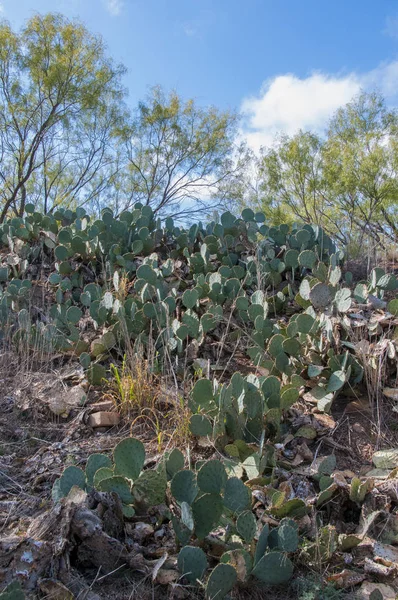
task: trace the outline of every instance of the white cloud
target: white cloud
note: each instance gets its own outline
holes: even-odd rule
[[[124,5],[123,0],[104,0],[105,7],[108,12],[113,16],[119,16],[121,13],[123,6]]]
[[[313,73],[304,79],[291,74],[280,75],[265,81],[258,95],[246,98],[242,102],[241,109],[243,120],[242,135],[254,150],[258,150],[261,145],[270,145],[278,133],[294,134],[301,128],[319,132],[323,132],[330,118],[337,109],[348,102],[362,89],[369,90],[377,88],[388,99],[395,99],[398,95],[398,60],[383,65],[365,74],[352,73],[341,75],[332,75],[321,73]]]
[[[4,14],[4,6],[0,1],[0,15]]]

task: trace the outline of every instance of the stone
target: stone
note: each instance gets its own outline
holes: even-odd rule
[[[362,585],[358,593],[358,600],[369,600],[372,593],[377,590],[381,593],[384,600],[395,600],[396,594],[394,589],[388,585],[380,583],[373,583],[366,581]]]
[[[382,450],[378,451],[374,453],[372,461],[376,468],[381,469],[393,469],[398,466],[398,448],[394,448],[396,449]]]
[[[107,412],[114,412],[115,410],[115,405],[113,401],[111,400],[106,400],[91,405],[90,408],[90,412],[93,413],[104,411]]]
[[[101,411],[92,414],[89,416],[88,423],[89,426],[94,428],[103,427],[110,427],[117,426],[120,422],[120,416],[118,413],[114,412]]]

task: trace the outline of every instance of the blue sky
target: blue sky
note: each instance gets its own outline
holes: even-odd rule
[[[59,11],[70,17],[79,17],[93,31],[103,36],[113,57],[127,66],[128,72],[125,80],[132,106],[145,95],[149,85],[158,84],[175,89],[185,97],[194,97],[202,104],[213,104],[223,108],[236,108],[244,113],[244,133],[253,147],[270,142],[278,131],[292,133],[300,127],[321,130],[333,112],[362,88],[382,90],[390,104],[398,103],[398,3],[394,0],[300,0],[0,0],[1,14],[17,29],[35,12]]]

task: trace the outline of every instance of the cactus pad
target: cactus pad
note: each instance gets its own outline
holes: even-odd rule
[[[180,503],[186,502],[190,505],[193,503],[198,493],[197,479],[195,473],[189,470],[179,470],[174,476],[171,482],[171,492],[176,501]]]
[[[230,564],[219,563],[213,570],[209,577],[206,587],[206,599],[211,600],[216,600],[224,598],[233,588],[237,580],[237,573],[233,566]]]
[[[286,555],[280,552],[271,552],[266,554],[258,561],[253,570],[252,573],[256,578],[269,585],[278,585],[286,583],[291,579],[293,572],[293,564]]]
[[[145,448],[141,441],[134,438],[126,438],[117,445],[114,450],[115,473],[126,477],[133,480],[133,481],[138,478],[144,464],[145,458]]]
[[[91,486],[93,485],[94,476],[97,471],[102,468],[107,468],[112,469],[112,463],[108,456],[101,454],[97,453],[89,456],[87,462],[85,471],[88,485]]]
[[[235,513],[239,513],[250,508],[251,502],[251,494],[249,489],[241,480],[236,477],[232,477],[226,481],[224,495],[223,501],[225,507]]]
[[[204,494],[195,500],[192,507],[195,525],[195,533],[199,539],[204,539],[217,524],[222,514],[223,506],[221,497],[217,494]]]
[[[207,559],[205,553],[200,548],[192,546],[186,546],[179,552],[177,564],[179,572],[192,584],[196,584],[197,580],[201,581],[207,568]]]
[[[217,494],[224,488],[227,481],[227,474],[223,465],[219,460],[212,460],[206,461],[200,469],[197,476],[197,482],[201,491],[206,493]]]
[[[59,489],[63,496],[67,496],[69,492],[73,486],[77,486],[84,490],[86,489],[86,477],[84,472],[79,468],[75,466],[71,466],[66,468],[60,478]]]

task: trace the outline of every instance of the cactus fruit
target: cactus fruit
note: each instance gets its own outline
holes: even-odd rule
[[[196,584],[198,580],[201,581],[207,568],[207,559],[205,554],[202,549],[192,546],[184,546],[179,553],[177,563],[179,572],[192,584]]]

